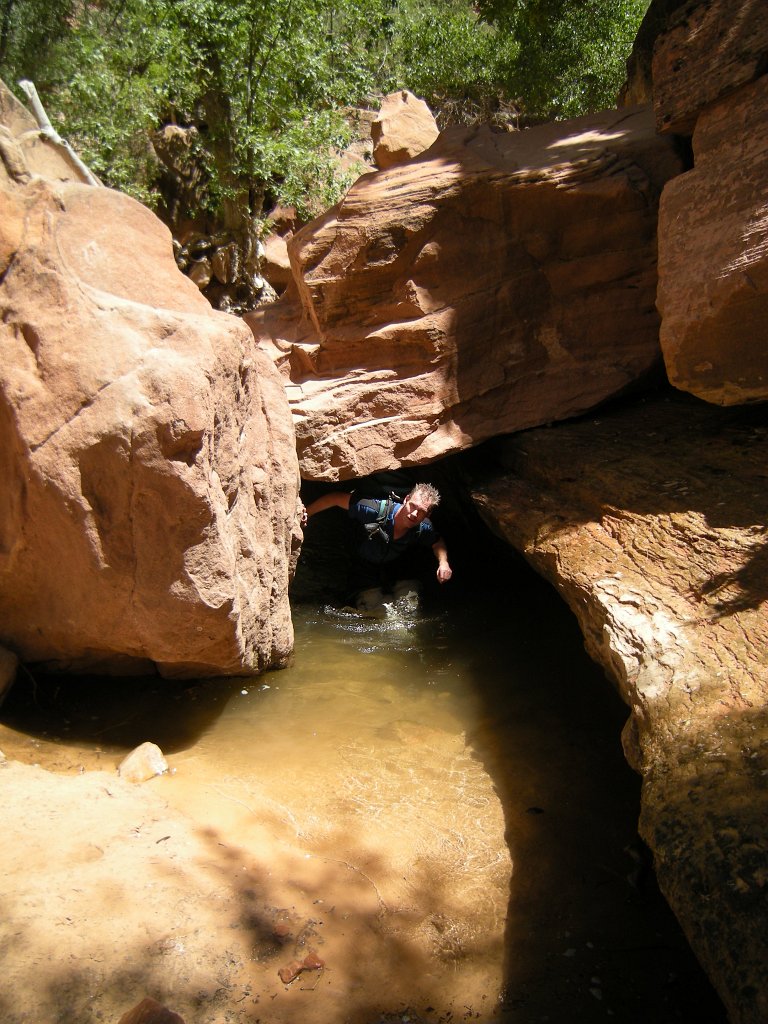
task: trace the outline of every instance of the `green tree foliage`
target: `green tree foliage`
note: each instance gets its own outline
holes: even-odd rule
[[[194,129],[194,157],[199,167],[197,201],[227,227],[259,214],[265,199],[293,202],[308,214],[332,203],[347,183],[340,175],[332,152],[350,137],[344,107],[371,104],[376,96],[405,86],[428,100],[441,123],[486,116],[513,100],[529,117],[567,116],[612,103],[623,74],[623,63],[648,0],[384,0],[23,0],[0,0],[0,75],[13,88],[20,77],[33,78],[53,123],[104,181],[156,206],[162,169],[151,143],[161,125],[174,124]]]
[[[550,119],[574,116],[590,111],[613,106],[625,76],[625,63],[640,24],[649,5],[649,0],[478,0],[477,7],[482,16],[516,39],[519,47],[518,58],[511,70],[508,83],[510,89],[519,99],[525,113],[533,119]]]
[[[75,6],[75,0],[0,0],[0,68],[14,68],[20,77],[32,77],[40,56],[53,42],[69,32],[71,16]]]
[[[510,74],[519,53],[519,47],[514,36],[482,21],[472,6],[463,0],[442,0],[435,2],[420,0],[402,0],[396,9],[390,59],[392,87],[407,87],[427,101],[441,125],[456,121],[486,118],[494,114],[507,94]]]

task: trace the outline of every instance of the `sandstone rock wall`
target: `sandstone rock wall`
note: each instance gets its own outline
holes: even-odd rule
[[[765,324],[768,317],[768,133],[768,75],[711,106],[699,117],[693,137],[695,168],[668,184],[663,193],[660,214],[658,307],[662,315],[660,337],[669,378],[675,386],[716,404],[729,405],[768,399],[768,349]]]
[[[0,641],[26,661],[63,668],[137,672],[157,669],[169,677],[251,673],[285,661],[293,645],[287,584],[299,537],[296,515],[298,471],[293,430],[281,380],[242,322],[214,311],[174,265],[169,231],[143,206],[111,190],[8,171],[0,172],[0,478]]]
[[[768,714],[768,620],[764,614],[768,597],[768,418],[762,410],[721,410],[683,397],[648,402],[565,425],[525,432],[500,444],[497,454],[503,473],[475,491],[476,502],[492,527],[558,589],[579,620],[589,654],[605,668],[631,712],[624,734],[625,753],[643,777],[640,831],[652,849],[659,883],[727,1008],[732,1024],[762,1024],[768,1017],[768,947],[765,850],[768,846]]]
[[[260,342],[283,370],[296,426],[302,475],[315,480],[335,480],[431,461],[499,434],[577,414],[632,385],[658,363],[658,316],[655,309],[657,199],[664,182],[682,170],[673,143],[657,138],[650,109],[610,112],[512,134],[473,129],[450,129],[421,157],[386,171],[361,177],[338,207],[298,232],[288,243],[294,282],[279,304],[246,316]]]
[[[768,51],[768,15],[763,0],[689,0],[681,5],[667,0],[654,0],[652,6],[667,10],[653,48],[652,67],[653,102],[659,131],[689,135],[693,133],[698,118],[709,106],[767,73],[766,58]]]

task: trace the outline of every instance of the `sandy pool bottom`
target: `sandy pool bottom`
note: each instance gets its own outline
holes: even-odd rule
[[[4,797],[2,948],[4,980],[0,1014],[5,1023],[114,1021],[147,994],[165,1003],[189,1022],[254,1021],[376,1021],[388,1016],[443,1020],[491,1018],[498,1010],[511,863],[505,842],[503,815],[490,780],[457,733],[412,722],[393,722],[373,741],[321,752],[324,770],[298,778],[276,756],[256,781],[223,768],[216,777],[201,783],[193,751],[170,758],[175,773],[134,787],[108,771],[57,774],[8,760],[0,768]],[[446,800],[453,800],[453,814],[445,814]]]

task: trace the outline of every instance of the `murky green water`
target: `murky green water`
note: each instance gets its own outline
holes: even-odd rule
[[[114,767],[125,751],[148,738],[163,747],[174,773],[158,782],[170,803],[249,849],[280,849],[274,859],[335,867],[317,904],[327,908],[325,936],[331,935],[331,912],[355,883],[376,927],[352,939],[373,965],[366,977],[369,1001],[384,1011],[387,988],[424,1020],[463,1017],[528,1021],[723,1022],[725,1017],[637,852],[638,780],[623,761],[619,735],[627,712],[599,671],[586,657],[575,622],[552,590],[523,570],[507,592],[469,586],[434,594],[418,614],[368,621],[321,604],[295,607],[296,655],[290,668],[248,681],[184,685],[145,681],[39,679],[18,684],[3,707],[0,745],[7,755],[65,772]],[[341,940],[326,939],[326,955],[337,958],[336,987],[344,985]],[[397,971],[380,953],[398,947]],[[331,1022],[336,1009],[319,1015]]]

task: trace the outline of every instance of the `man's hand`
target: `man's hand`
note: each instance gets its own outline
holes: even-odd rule
[[[449,563],[448,558],[446,545],[442,540],[438,540],[432,547],[433,552],[438,561],[438,568],[436,574],[438,580],[441,584],[450,580],[452,576],[452,570]]]
[[[351,493],[336,491],[334,492],[329,492],[312,502],[305,510],[306,516],[310,517],[317,513],[332,507],[339,507],[348,511],[350,505]]]
[[[451,579],[452,575],[452,570],[449,564],[446,561],[446,563],[439,565],[436,573],[438,581],[442,584]]]

